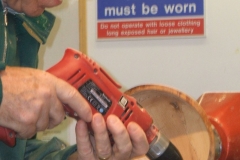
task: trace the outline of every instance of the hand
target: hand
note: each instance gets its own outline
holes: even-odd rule
[[[56,6],[62,3],[62,0],[3,0],[3,3],[7,4],[7,6],[18,12],[22,12],[29,16],[39,16],[43,12],[45,8],[48,8]]]
[[[98,113],[93,116],[92,126],[94,133],[94,137],[91,136],[89,137],[87,126],[85,122],[81,120],[78,121],[76,127],[77,145],[78,151],[69,159],[82,160],[99,160],[103,159],[110,160],[127,160],[139,156],[146,154],[149,148],[149,146],[144,132],[136,123],[132,122],[126,128],[123,124],[119,119],[119,118],[114,115],[110,115],[107,119],[106,124],[101,114]],[[115,142],[113,146],[110,145],[109,135],[107,129],[111,133]]]
[[[27,68],[7,67],[3,72],[2,70],[0,75],[2,80],[3,92],[3,97],[2,102],[0,108],[0,126],[6,127],[11,129],[16,132],[18,137],[23,138],[30,138],[35,135],[37,131],[42,131],[48,128],[52,128],[56,126],[64,120],[65,114],[62,104],[66,104],[74,110],[78,115],[82,119],[88,122],[90,122],[92,118],[92,113],[90,108],[88,104],[74,87],[73,87],[66,82],[57,78],[49,73],[39,70]]]

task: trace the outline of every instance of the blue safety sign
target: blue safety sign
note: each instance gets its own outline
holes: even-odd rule
[[[200,36],[204,35],[204,0],[97,0],[97,21],[98,37],[99,39],[120,38],[128,38],[151,37],[155,37],[162,36],[160,37],[179,36]]]
[[[98,0],[98,20],[105,19],[127,18],[153,17],[185,16],[190,15],[195,15],[195,16],[204,14],[204,7],[203,0]]]

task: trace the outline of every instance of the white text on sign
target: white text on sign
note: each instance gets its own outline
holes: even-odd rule
[[[195,13],[197,9],[197,7],[195,3],[185,3],[183,4],[180,3],[176,4],[164,4],[164,7],[161,9],[164,9],[165,14],[174,14],[191,13]],[[136,6],[137,5],[133,4],[129,6],[107,7],[105,7],[104,14],[105,17],[124,16],[133,16],[137,14],[136,10]],[[160,7],[157,5],[151,5],[151,6],[144,3],[142,3],[141,14],[144,15],[156,15],[158,12]]]

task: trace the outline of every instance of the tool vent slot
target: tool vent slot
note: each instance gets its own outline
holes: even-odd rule
[[[71,84],[73,85],[80,81],[86,74],[81,72],[81,70],[76,71],[72,76],[71,74],[71,78],[70,76],[67,81]]]
[[[123,123],[125,123],[125,120],[126,122],[131,115],[132,115],[133,111],[127,106],[121,116],[121,118],[120,118]]]

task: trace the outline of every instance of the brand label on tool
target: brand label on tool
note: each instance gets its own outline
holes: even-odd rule
[[[102,91],[92,80],[88,80],[87,82],[78,89],[79,91],[82,95],[92,106],[93,107],[99,112],[104,115],[107,111],[111,105],[112,103],[112,102]]]

